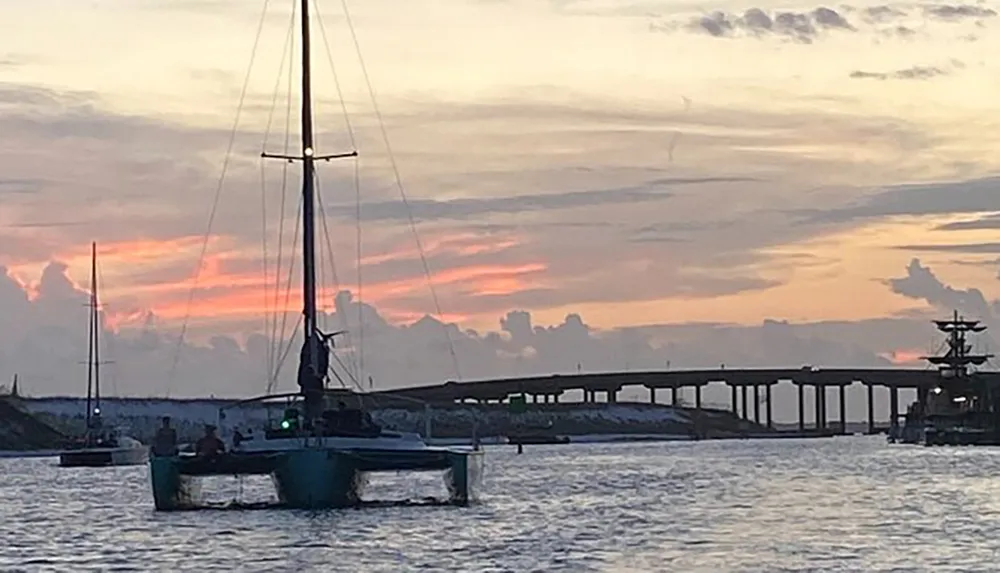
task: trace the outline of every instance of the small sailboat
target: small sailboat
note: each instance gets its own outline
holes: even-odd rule
[[[191,496],[201,488],[190,479],[205,476],[271,475],[280,501],[286,508],[323,509],[358,505],[367,472],[443,471],[451,504],[468,505],[480,480],[483,454],[479,449],[432,447],[417,433],[394,432],[379,427],[359,409],[348,408],[343,400],[332,410],[327,403],[338,398],[356,398],[362,395],[328,390],[330,355],[335,333],[321,333],[318,323],[315,238],[316,218],[315,161],[357,156],[357,151],[323,156],[314,150],[310,58],[310,0],[300,0],[302,94],[301,149],[296,155],[279,155],[263,153],[262,157],[302,163],[302,286],[304,342],[300,352],[297,376],[298,393],[266,395],[236,403],[229,407],[283,398],[300,398],[298,405],[289,404],[280,423],[248,436],[234,435],[234,446],[223,453],[213,446],[209,451],[150,457],[150,472],[155,506],[158,511],[197,508],[200,501]],[[220,427],[225,418],[225,407],[220,410]],[[213,434],[206,439],[217,440]]]
[[[65,467],[92,467],[138,465],[146,463],[148,455],[147,447],[133,438],[123,435],[118,428],[106,424],[102,417],[100,383],[100,352],[99,339],[100,325],[96,263],[96,243],[92,243],[92,250],[89,336],[87,398],[86,403],[85,432],[69,444],[59,455],[59,465]]]

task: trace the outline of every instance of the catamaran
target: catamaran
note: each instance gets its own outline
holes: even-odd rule
[[[102,416],[100,378],[100,340],[99,333],[101,328],[96,267],[96,243],[92,243],[89,335],[87,396],[86,403],[85,430],[83,434],[69,443],[59,456],[60,467],[90,467],[136,465],[146,464],[149,449],[136,439],[123,434],[119,428],[106,425]]]
[[[150,459],[151,483],[157,510],[198,508],[196,478],[204,476],[272,475],[280,505],[294,508],[317,509],[351,506],[360,502],[365,473],[443,470],[452,504],[468,505],[481,475],[483,453],[477,449],[430,447],[419,434],[389,431],[374,424],[361,410],[347,408],[343,401],[333,410],[326,404],[335,392],[327,389],[333,334],[321,333],[317,320],[317,293],[315,239],[316,211],[315,162],[358,156],[356,151],[326,155],[317,153],[314,147],[310,54],[310,0],[302,0],[299,6],[301,43],[301,150],[293,155],[262,153],[262,158],[276,158],[302,165],[302,309],[304,337],[297,373],[298,393],[260,396],[231,406],[283,398],[299,398],[301,407],[289,404],[279,425],[251,435],[235,435],[230,451],[208,455],[184,453]],[[220,410],[220,426],[224,425],[226,408]]]

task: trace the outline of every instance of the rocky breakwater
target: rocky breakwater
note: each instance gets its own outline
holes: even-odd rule
[[[65,435],[23,408],[23,401],[17,397],[5,396],[0,396],[0,451],[17,452],[58,449],[66,439]]]
[[[468,438],[475,434],[482,438],[540,431],[561,436],[620,435],[624,437],[646,435],[711,438],[732,437],[765,431],[761,426],[737,418],[725,410],[700,410],[645,403],[567,403],[527,404],[523,412],[513,412],[507,404],[436,404],[426,407],[420,404],[392,404],[366,399],[366,405],[376,422],[386,428],[424,434],[428,411],[431,418],[431,434],[437,438]],[[220,400],[106,399],[101,402],[106,419],[113,420],[137,438],[148,443],[155,433],[162,416],[170,415],[182,441],[196,440],[206,423],[219,424],[219,408],[229,402]],[[49,424],[67,433],[80,430],[83,424],[84,400],[77,398],[42,398],[23,401],[24,409]],[[281,419],[281,404],[252,404],[228,409],[223,426],[242,428],[258,428]]]

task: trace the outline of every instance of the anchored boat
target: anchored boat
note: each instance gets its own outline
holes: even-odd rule
[[[96,265],[96,243],[92,243],[92,252],[89,335],[88,376],[85,427],[84,433],[66,445],[66,449],[59,453],[60,467],[92,467],[134,465],[146,464],[149,449],[136,439],[126,436],[116,427],[106,425],[102,418],[100,384],[100,344],[99,333],[101,326],[100,320]]]
[[[323,334],[318,327],[315,240],[315,161],[358,156],[356,151],[329,155],[318,154],[314,149],[312,115],[309,0],[302,0],[299,6],[301,26],[301,72],[302,78],[301,153],[294,155],[261,154],[266,158],[276,158],[302,164],[302,246],[303,282],[302,286],[304,341],[300,354],[297,379],[300,390],[297,394],[265,395],[241,403],[287,398],[301,399],[289,404],[280,423],[256,435],[233,434],[233,445],[228,452],[211,455],[188,453],[150,458],[151,483],[157,510],[185,509],[199,507],[197,478],[208,476],[271,475],[281,504],[287,507],[307,509],[337,508],[358,504],[367,472],[444,470],[452,504],[465,505],[474,499],[474,490],[480,478],[484,453],[476,449],[430,447],[419,434],[388,431],[377,426],[361,410],[346,408],[342,403],[332,410],[328,401],[331,391],[327,390],[330,354],[335,334]],[[224,424],[226,408],[220,411],[220,426]]]
[[[890,442],[921,443],[928,445],[1000,445],[1000,388],[993,377],[986,377],[974,369],[990,362],[993,354],[974,354],[967,335],[982,333],[988,328],[977,320],[966,320],[955,311],[951,319],[935,321],[937,328],[947,335],[947,351],[941,355],[923,357],[938,368],[939,378],[933,386],[918,388],[918,400],[909,406],[902,427],[895,421],[888,437]]]

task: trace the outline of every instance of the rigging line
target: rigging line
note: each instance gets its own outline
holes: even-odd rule
[[[277,269],[275,277],[274,304],[275,312],[277,312],[281,288],[280,283],[284,241],[285,218],[288,184],[288,163],[283,163],[282,174],[280,211],[278,235],[278,254]],[[288,71],[286,91],[285,135],[283,153],[288,156],[290,147],[292,108],[292,94],[294,73],[293,69],[294,57],[288,59]],[[286,295],[286,306],[282,311],[283,317],[281,333],[278,332],[278,317],[275,313],[271,335],[271,344],[276,354],[280,352],[282,342],[281,338],[284,334],[284,314],[288,313],[287,299]],[[295,45],[295,37],[294,32],[291,37],[290,54],[294,55]],[[292,13],[293,21],[297,8],[297,3],[293,3]],[[294,251],[291,256],[290,269],[294,261]],[[273,374],[277,376],[278,370],[276,366]],[[298,232],[296,226],[295,237]]]
[[[278,309],[269,307],[271,300],[269,289],[270,284],[269,267],[267,208],[267,186],[265,160],[262,156],[260,162],[262,246],[262,271],[264,276],[263,287],[264,308],[263,327],[265,335],[269,338],[266,360],[266,376],[270,378],[276,356],[276,348],[271,337],[271,326],[275,320],[274,313]],[[261,152],[266,151],[277,104],[279,91],[288,55],[289,47],[293,42],[294,32],[295,3],[293,8],[284,44],[278,72],[273,91],[272,101],[265,129]],[[275,270],[276,276],[280,276],[280,260]],[[282,218],[284,214],[283,202],[279,214]],[[276,289],[278,283],[280,279],[276,278]],[[275,295],[275,305],[277,302],[277,295]]]
[[[333,276],[337,290],[339,290],[339,281],[336,268],[335,258],[326,217],[321,218],[326,245],[330,260],[330,264],[333,270]],[[359,377],[357,372],[352,373],[335,352],[334,357],[344,370],[346,375],[352,380],[359,389],[362,389],[358,381]],[[325,214],[325,207],[322,200],[322,194],[320,190],[319,174],[315,173],[317,194],[316,194],[319,204],[320,212]],[[346,322],[346,318],[342,321]]]
[[[364,376],[364,347],[363,282],[361,262],[362,258],[362,230],[360,214],[361,208],[359,158],[354,156],[354,181],[356,208],[356,234],[357,258],[356,262],[357,278],[358,336],[357,352],[354,357],[354,369],[359,380]],[[333,57],[325,27],[324,20],[318,2],[314,0],[313,2],[321,34],[341,108],[346,130],[352,150],[357,150],[357,143],[336,65]],[[345,309],[342,318],[342,329],[347,330],[350,337],[350,331]]]
[[[295,262],[296,257],[294,255],[298,242],[299,229],[301,220],[302,203],[303,199],[300,194],[298,204],[296,210],[297,214],[296,218],[296,222],[293,233],[292,254],[289,258],[290,259],[286,285],[285,286],[285,295],[284,306],[281,313],[281,326],[280,331],[276,333],[277,337],[279,353],[286,353],[291,348],[294,334],[289,337],[286,350],[281,351],[281,345],[284,338],[290,304],[290,299],[294,274]],[[277,381],[283,359],[275,367],[269,387],[268,393],[272,392]],[[298,321],[295,328],[297,332],[298,325]],[[303,318],[299,315],[299,322]]]
[[[321,219],[329,260],[331,266],[335,292],[339,291],[340,287],[339,274],[338,274],[332,242],[327,221],[325,206],[323,202],[319,176],[318,172],[314,172],[314,177],[316,189],[316,193],[321,215]]]
[[[266,17],[270,0],[264,0],[262,9],[251,52],[251,56],[245,76],[227,148],[208,219],[207,228],[204,236],[192,286],[187,302],[185,314],[168,377],[168,385],[165,396],[169,398],[189,322],[191,309],[200,276],[212,229],[220,201],[223,184],[232,154],[241,115],[248,90],[249,82]]]
[[[385,125],[363,57],[359,42],[348,7],[347,0],[341,0],[346,20],[356,51],[371,101],[379,126],[381,135],[386,148],[396,185],[405,208],[409,225],[414,237],[435,309],[444,331],[456,376],[461,382],[462,378],[457,357],[447,324],[445,324],[443,315],[431,273],[429,264],[418,233],[396,160],[394,156]]]
[[[294,339],[300,328],[304,317],[300,314],[291,334],[289,339],[289,343],[280,354],[275,370],[280,371],[292,347],[291,340]],[[274,390],[273,385],[266,393],[270,393]]]

